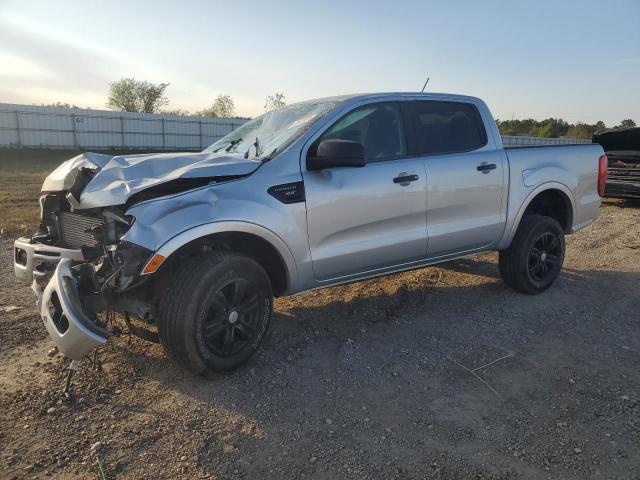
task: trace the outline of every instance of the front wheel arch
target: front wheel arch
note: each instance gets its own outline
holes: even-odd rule
[[[213,253],[220,252],[232,252],[246,256],[257,262],[265,271],[269,277],[275,296],[281,296],[288,290],[290,283],[290,275],[285,261],[279,251],[271,244],[261,237],[243,232],[232,231],[212,234],[196,238],[183,245],[171,253],[156,274],[163,276],[174,270],[177,266],[195,256],[207,252]]]
[[[247,250],[238,252],[253,258],[260,263],[270,275],[275,275],[272,279],[275,295],[282,296],[295,289],[298,284],[298,272],[296,262],[291,251],[282,239],[272,231],[253,223],[237,221],[221,221],[202,225],[179,233],[157,248],[155,254],[160,255],[166,259],[163,264],[155,275],[163,270],[174,261],[178,252],[184,252],[191,248],[204,244],[217,245],[231,244],[231,250],[239,251],[234,244],[236,239],[242,239],[242,244],[261,245],[261,252],[269,252],[271,255],[254,258],[255,252]],[[274,259],[273,265],[268,264],[263,259],[270,258]]]

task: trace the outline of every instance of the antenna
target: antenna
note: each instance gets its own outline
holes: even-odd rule
[[[430,77],[427,77],[426,81],[425,82],[423,87],[422,88],[421,93],[423,93],[430,79]]]

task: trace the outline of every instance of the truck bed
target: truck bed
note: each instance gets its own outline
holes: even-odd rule
[[[574,201],[573,229],[578,229],[597,218],[600,205],[600,198],[597,191],[598,169],[598,159],[604,152],[599,144],[580,144],[574,145],[530,146],[505,150],[510,166],[508,219],[514,214],[513,209],[516,209],[525,202],[525,198],[530,192],[531,187],[540,183],[540,178],[553,178],[553,181],[569,189]]]

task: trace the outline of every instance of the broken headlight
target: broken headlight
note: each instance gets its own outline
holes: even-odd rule
[[[144,265],[150,258],[153,252],[152,251],[138,245],[124,241],[120,241],[113,253],[112,258],[116,267],[121,270],[122,277],[132,277],[140,273]]]

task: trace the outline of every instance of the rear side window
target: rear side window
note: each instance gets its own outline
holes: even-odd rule
[[[414,101],[409,108],[409,114],[413,125],[412,154],[423,155],[429,155],[470,151],[484,146],[487,142],[485,130],[478,111],[474,105],[468,103],[433,101]]]

